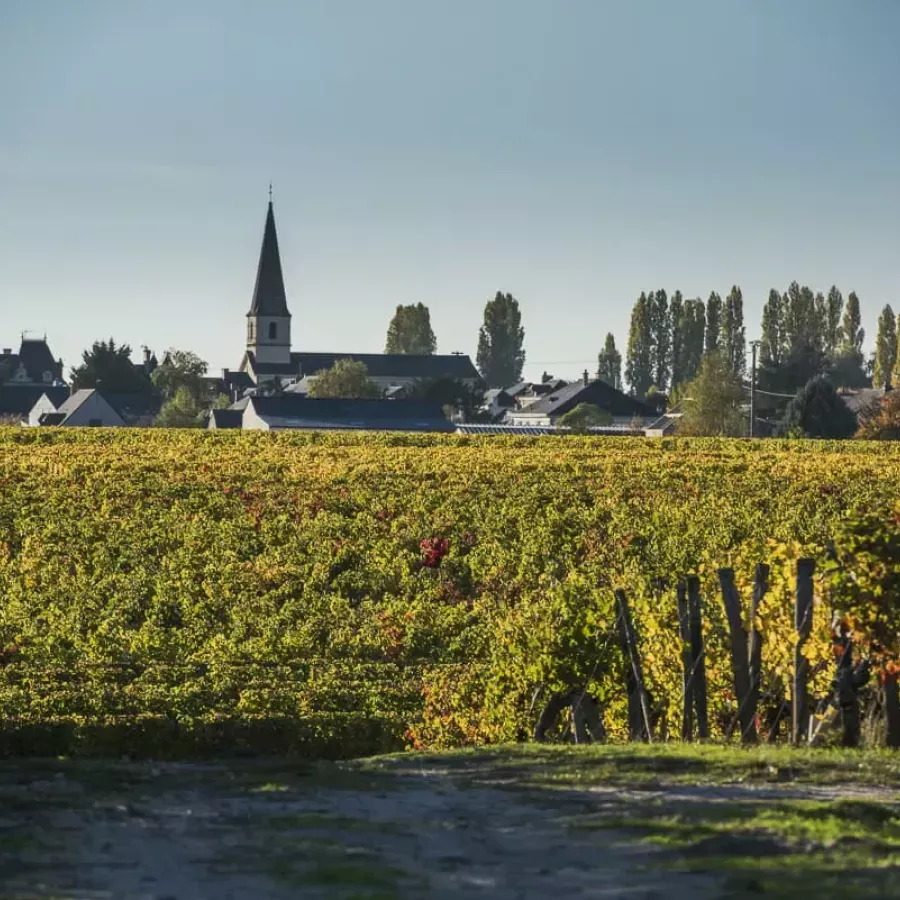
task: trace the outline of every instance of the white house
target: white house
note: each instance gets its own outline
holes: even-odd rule
[[[34,427],[51,425],[89,427],[123,427],[125,423],[117,411],[94,389],[82,389],[74,393],[57,408],[45,393],[30,411],[27,424]]]

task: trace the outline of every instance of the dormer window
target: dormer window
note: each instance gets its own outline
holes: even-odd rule
[[[46,384],[50,384],[53,380],[52,373],[48,371],[44,371],[42,375],[42,381]]]

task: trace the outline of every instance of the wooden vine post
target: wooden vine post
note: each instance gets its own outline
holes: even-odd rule
[[[705,651],[702,632],[702,604],[699,578],[691,575],[687,580],[687,584],[691,654],[691,677],[690,681],[696,715],[698,737],[705,740],[709,737],[707,686],[704,655]]]
[[[803,646],[811,634],[813,606],[813,576],[815,568],[815,560],[808,558],[802,558],[797,561],[797,575],[795,605],[795,626],[797,634],[794,656],[794,671],[792,697],[792,743],[796,746],[808,736],[809,716],[807,689],[809,670],[809,663],[803,653]]]
[[[734,570],[730,568],[721,568],[718,572],[723,602],[729,626],[731,658],[734,683],[735,702],[737,703],[737,718],[740,723],[742,742],[754,743],[758,740],[755,722],[755,709],[750,708],[750,668],[747,633],[743,625],[742,604],[735,582]]]
[[[836,660],[836,671],[834,680],[835,700],[840,711],[842,727],[842,745],[846,747],[857,747],[861,739],[859,689],[869,680],[869,666],[867,660],[855,665],[853,658],[853,646],[849,627],[841,620],[833,630],[833,637]]]
[[[692,677],[692,657],[690,623],[690,616],[688,604],[687,585],[685,581],[680,581],[677,586],[677,607],[682,654],[683,684],[683,714],[681,735],[683,741],[692,741],[694,729],[694,681]]]
[[[755,567],[753,592],[752,596],[750,616],[750,632],[748,652],[749,658],[750,684],[750,691],[748,702],[750,712],[755,724],[759,704],[761,689],[762,655],[762,635],[758,628],[757,620],[759,607],[768,589],[768,580],[771,568],[766,564],[760,563]]]
[[[621,642],[626,664],[626,683],[628,688],[629,708],[629,729],[630,739],[652,741],[652,733],[649,695],[645,687],[637,639],[626,595],[624,589],[616,589],[614,593],[617,605],[617,620]]]
[[[898,675],[894,672],[885,672],[884,677],[884,697],[885,737],[886,746],[893,749],[900,748],[900,687],[898,687]]]

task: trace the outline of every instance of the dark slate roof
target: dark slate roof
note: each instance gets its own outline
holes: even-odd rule
[[[222,380],[224,386],[230,390],[233,389],[243,390],[251,388],[254,386],[253,380],[247,372],[228,370]]]
[[[162,406],[159,397],[149,392],[115,393],[108,394],[104,392],[102,396],[117,413],[124,418],[131,417],[137,417],[157,414]]]
[[[839,395],[846,406],[854,412],[859,413],[879,403],[884,396],[885,392],[884,389],[876,388],[864,388],[853,391],[848,391],[840,392]]]
[[[634,416],[649,417],[657,415],[656,410],[600,380],[593,380],[586,385],[582,382],[575,382],[549,394],[525,408],[520,414],[537,414],[555,417],[563,415],[581,403],[592,404],[614,416]]]
[[[211,416],[216,429],[238,429],[242,427],[243,409],[212,409]]]
[[[56,407],[62,404],[69,396],[69,388],[65,386],[57,387],[42,385],[19,385],[7,384],[0,387],[0,414],[8,413],[17,414],[28,414],[42,395],[46,394]]]
[[[530,382],[520,382],[504,389],[507,394],[512,398],[514,398],[520,394],[530,389],[532,385]]]
[[[338,360],[347,359],[362,362],[366,366],[371,377],[392,377],[423,379],[449,378],[459,380],[478,379],[479,375],[468,355],[445,354],[441,355],[385,354],[363,353],[314,353],[296,352],[291,354],[292,370],[299,368],[301,375],[312,375],[322,370],[331,368]],[[267,375],[264,366],[262,372]]]
[[[39,340],[23,339],[20,348],[16,365],[23,365],[31,380],[41,383],[44,372],[50,372],[53,379],[62,379],[62,368],[57,360],[55,360],[45,340]]]
[[[267,316],[290,317],[287,305],[272,202],[270,199],[268,207],[253,296],[248,316]]]
[[[286,427],[308,429],[343,429],[421,431],[452,431],[453,427],[444,416],[440,404],[416,400],[398,400],[310,398],[294,393],[268,397],[253,397],[250,402],[259,416],[265,419],[282,419]]]

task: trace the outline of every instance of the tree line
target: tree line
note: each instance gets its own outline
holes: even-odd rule
[[[874,354],[866,360],[862,348],[865,337],[858,295],[852,291],[845,297],[835,285],[825,295],[795,281],[783,293],[773,288],[763,309],[758,347],[758,382],[761,389],[773,393],[791,393],[821,374],[843,387],[856,388],[871,385],[883,388],[900,382],[900,366],[897,351],[898,320],[890,306],[885,306],[880,316]],[[671,393],[696,378],[706,355],[717,354],[723,359],[723,369],[744,380],[748,375],[747,342],[742,290],[736,284],[724,299],[713,291],[705,302],[701,298],[685,299],[679,290],[669,297],[665,289],[640,293],[632,309],[624,366],[624,382],[632,396],[643,397],[655,392]],[[598,376],[617,387],[623,383],[622,358],[610,333],[598,358]]]

